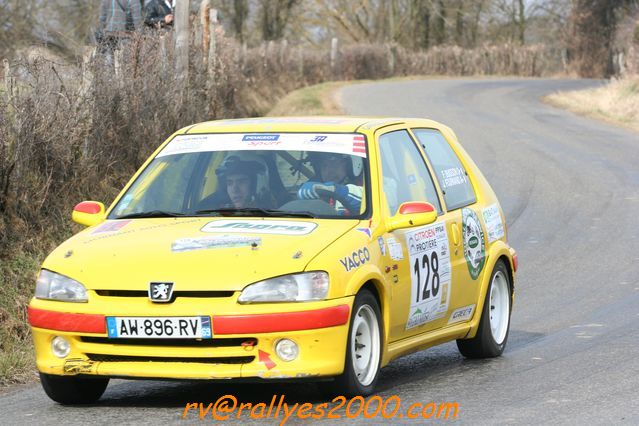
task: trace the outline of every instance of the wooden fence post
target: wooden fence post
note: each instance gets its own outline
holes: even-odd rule
[[[210,39],[211,35],[209,25],[210,18],[209,14],[210,8],[210,0],[203,0],[200,6],[200,22],[202,29],[202,45],[203,63],[206,67],[208,65],[209,55],[209,47]]]
[[[181,93],[185,90],[188,82],[189,41],[189,20],[190,0],[181,0],[176,3],[174,23],[175,35],[175,67],[177,82],[177,90]]]
[[[279,56],[279,64],[283,66],[285,61],[288,48],[288,41],[284,38],[281,42]]]
[[[331,41],[330,62],[331,71],[333,75],[334,79],[336,77],[338,65],[338,39],[334,37]]]
[[[213,79],[215,69],[217,52],[216,51],[217,48],[216,43],[216,26],[218,23],[218,11],[215,9],[210,9],[209,14],[209,30],[210,36],[208,56],[208,67],[209,79]]]

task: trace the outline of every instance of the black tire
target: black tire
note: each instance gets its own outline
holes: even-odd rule
[[[84,404],[88,404],[96,402],[102,396],[106,389],[110,379],[101,377],[91,378],[52,375],[44,373],[40,373],[40,378],[42,386],[46,394],[53,400],[63,405]]]
[[[512,284],[510,275],[503,261],[500,260],[496,263],[491,275],[490,282],[484,300],[484,305],[477,333],[475,337],[470,339],[457,339],[457,345],[459,350],[462,355],[468,358],[487,358],[500,356],[503,352],[507,342],[510,324],[512,305]],[[496,281],[496,277],[505,278],[508,289],[508,310],[507,308],[508,316],[505,334],[501,342],[496,341],[495,337],[491,328],[491,305],[490,300],[491,292]]]
[[[351,314],[347,343],[347,348],[344,368],[344,372],[339,376],[335,377],[333,381],[322,382],[318,383],[319,388],[325,396],[331,398],[337,395],[343,395],[347,397],[360,395],[365,396],[372,394],[375,388],[379,375],[383,342],[383,327],[381,319],[381,313],[378,302],[373,294],[368,289],[363,289],[356,296]],[[374,376],[371,381],[369,374],[365,384],[361,382],[355,370],[353,355],[352,351],[353,341],[356,337],[353,328],[357,314],[368,315],[373,312],[377,325],[377,354],[371,354],[371,359],[376,365],[370,364],[369,370],[371,376],[374,369]],[[371,347],[375,347],[374,342]]]

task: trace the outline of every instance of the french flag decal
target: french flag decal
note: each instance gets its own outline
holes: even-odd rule
[[[353,137],[353,153],[357,153],[366,154],[366,150],[365,137],[361,135],[358,135]]]

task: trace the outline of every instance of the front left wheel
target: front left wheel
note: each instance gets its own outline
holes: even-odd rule
[[[351,314],[344,371],[342,375],[338,376],[331,382],[323,382],[319,384],[323,392],[330,396],[336,395],[353,396],[359,395],[364,396],[373,393],[379,374],[382,349],[382,325],[379,305],[374,295],[368,289],[364,289],[356,295]]]
[[[95,402],[102,396],[106,389],[110,379],[101,377],[93,378],[87,378],[81,377],[52,375],[44,373],[40,373],[40,378],[42,386],[46,394],[53,400],[63,405],[84,404],[89,404]]]

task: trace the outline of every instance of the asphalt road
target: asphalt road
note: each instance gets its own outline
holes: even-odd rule
[[[639,135],[547,106],[538,101],[540,96],[556,90],[576,89],[601,84],[597,81],[575,80],[464,80],[452,79],[361,84],[345,88],[341,96],[347,113],[360,115],[412,116],[433,118],[450,125],[495,189],[507,217],[510,242],[518,251],[520,263],[509,343],[502,358],[474,362],[462,358],[453,342],[397,360],[384,369],[378,386],[381,397],[400,395],[405,409],[413,402],[454,401],[459,403],[458,422],[472,424],[612,424],[639,424],[639,219]],[[87,407],[63,407],[50,402],[38,385],[20,388],[0,395],[1,421],[6,424],[86,424],[179,423],[187,401],[214,402],[219,395],[234,394],[241,401],[270,403],[273,394],[286,394],[287,402],[322,402],[313,385],[242,385],[169,382],[113,381],[98,405]],[[188,424],[220,423],[207,416],[201,422],[195,412],[188,413]],[[326,420],[321,423],[382,423],[380,418],[373,420]],[[240,423],[279,424],[274,420],[257,421],[244,417]],[[422,424],[421,420],[403,419],[392,423]],[[286,424],[299,424],[300,420],[292,419]]]

